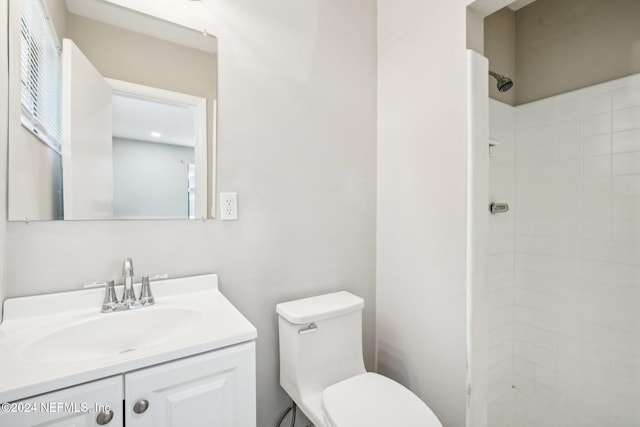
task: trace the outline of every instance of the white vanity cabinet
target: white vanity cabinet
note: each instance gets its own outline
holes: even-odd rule
[[[125,374],[125,423],[127,427],[244,427],[255,426],[256,421],[255,406],[255,361],[254,342],[171,362]]]
[[[255,398],[255,345],[252,341],[218,350],[191,356],[57,391],[10,403],[15,412],[0,412],[0,427],[33,427],[38,426],[73,427],[91,427],[102,425],[113,427],[205,427],[256,427]]]
[[[5,403],[0,414],[0,427],[33,427],[37,426],[66,427],[86,427],[99,425],[96,420],[100,412],[104,412],[101,416],[105,421],[110,418],[109,426],[122,426],[124,418],[122,410],[123,376],[116,376],[52,392],[10,403]]]

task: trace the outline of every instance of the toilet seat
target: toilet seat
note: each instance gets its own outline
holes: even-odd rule
[[[322,408],[324,417],[331,427],[382,427],[397,426],[442,427],[442,425],[428,406],[407,388],[388,378],[375,373],[365,373],[342,381],[329,387],[324,390]]]

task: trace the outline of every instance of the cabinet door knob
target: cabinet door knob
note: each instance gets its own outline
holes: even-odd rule
[[[113,411],[109,410],[105,410],[107,411],[100,411],[96,419],[96,423],[99,425],[105,425],[111,422],[112,418],[113,419],[114,415]]]
[[[149,406],[149,402],[145,399],[141,399],[135,403],[133,409],[135,413],[139,414],[143,413],[147,410]]]

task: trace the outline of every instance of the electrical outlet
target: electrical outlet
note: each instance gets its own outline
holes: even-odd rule
[[[237,193],[220,193],[221,219],[222,220],[238,220],[238,214]]]

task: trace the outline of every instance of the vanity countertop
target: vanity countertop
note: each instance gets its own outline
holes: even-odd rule
[[[217,275],[211,274],[153,282],[152,287],[156,302],[153,306],[113,313],[99,313],[105,290],[95,289],[9,299],[4,302],[4,318],[0,328],[0,402],[9,402],[82,383],[253,340],[257,337],[256,328],[219,292]],[[116,287],[116,293],[121,296],[121,287]]]

